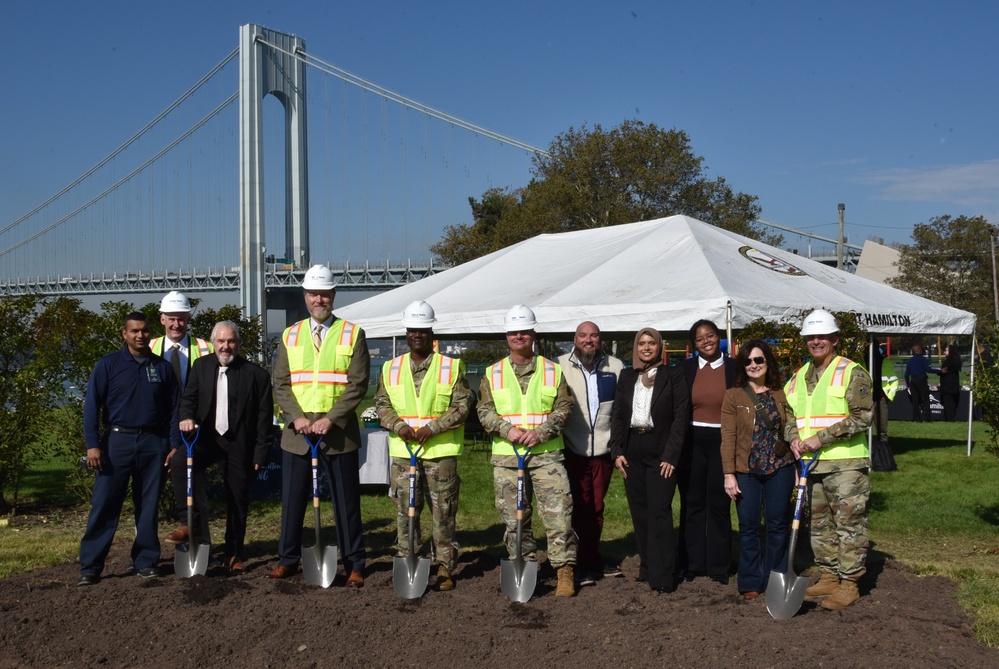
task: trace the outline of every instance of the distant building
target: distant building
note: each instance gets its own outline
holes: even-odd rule
[[[888,279],[894,278],[899,275],[897,264],[900,258],[900,252],[893,248],[870,240],[866,240],[856,270],[856,275],[885,285]]]

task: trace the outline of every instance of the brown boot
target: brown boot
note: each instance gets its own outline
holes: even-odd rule
[[[805,593],[806,597],[810,598],[814,598],[830,596],[838,591],[840,582],[838,575],[828,572],[823,571],[819,580],[808,588]]]
[[[557,586],[555,595],[558,597],[574,597],[576,593],[574,578],[574,569],[572,565],[565,565],[557,569]]]
[[[450,570],[444,565],[440,565],[438,569],[437,578],[437,587],[439,591],[449,591],[454,589],[455,583]]]
[[[849,579],[842,579],[836,592],[822,601],[819,606],[828,610],[836,611],[844,609],[860,599],[857,582]]]

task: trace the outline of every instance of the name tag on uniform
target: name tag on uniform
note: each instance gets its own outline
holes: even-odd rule
[[[147,378],[150,383],[160,383],[162,379],[159,374],[158,370],[155,366],[151,365],[147,367]]]

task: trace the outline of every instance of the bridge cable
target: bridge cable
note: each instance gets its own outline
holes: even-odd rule
[[[520,149],[546,157],[549,155],[547,151],[493,131],[424,104],[364,79],[359,76],[337,67],[301,49],[294,53],[258,37],[257,41],[271,48],[351,84],[373,93],[377,94],[397,103],[451,124]]]
[[[122,152],[149,130],[154,125],[175,109],[232,60],[239,52],[238,46],[207,74],[161,113],[110,154],[78,178],[51,197],[15,221],[0,230],[1,235],[20,224],[79,184]]]
[[[0,252],[0,257],[4,256],[53,230],[107,195],[126,182],[181,143],[217,115],[228,106],[238,99],[240,93],[236,92],[193,126],[156,154],[124,177],[70,213],[27,238],[5,249]]]

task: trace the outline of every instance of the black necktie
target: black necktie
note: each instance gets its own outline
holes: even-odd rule
[[[181,366],[179,350],[179,345],[174,343],[168,351],[167,356],[168,361],[172,367],[179,386],[183,387],[183,377],[181,371]]]

